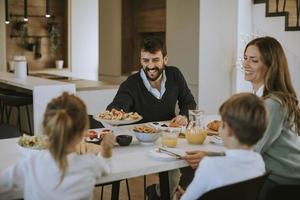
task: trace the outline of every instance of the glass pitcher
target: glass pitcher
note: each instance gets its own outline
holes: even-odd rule
[[[207,135],[207,133],[205,129],[204,118],[204,110],[189,110],[189,121],[188,125],[186,129],[186,133],[185,133],[187,141],[191,144],[202,144],[204,141]]]

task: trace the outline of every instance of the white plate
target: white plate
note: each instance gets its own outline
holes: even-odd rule
[[[221,137],[219,136],[211,136],[210,139],[210,143],[218,145],[223,145],[223,141]]]
[[[104,122],[111,125],[120,125],[131,124],[139,121],[143,119],[141,116],[140,118],[133,120],[108,120],[99,118],[98,115],[94,115],[93,118],[98,121],[100,122]]]
[[[157,160],[168,161],[173,160],[177,160],[178,158],[165,153],[161,153],[157,151],[157,147],[156,149],[151,149],[149,152],[150,157],[151,157]],[[173,148],[165,148],[168,149],[168,150],[183,156],[185,155],[185,151],[181,149]]]
[[[149,125],[154,127],[159,130],[164,131],[180,130],[180,132],[185,132],[185,126],[179,127],[169,127],[169,124],[171,123],[167,122],[152,122],[147,124],[149,124]]]
[[[19,152],[24,156],[28,156],[34,154],[39,153],[45,150],[46,149],[39,149],[27,147],[23,147],[18,144],[17,144]]]

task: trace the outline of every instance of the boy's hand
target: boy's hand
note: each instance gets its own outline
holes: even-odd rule
[[[180,199],[184,193],[186,191],[179,185],[177,188],[176,192],[175,193],[177,198],[175,199]]]
[[[205,155],[206,157],[206,152],[200,151],[187,151],[185,156],[182,158],[186,160],[193,169],[196,169],[198,167],[199,163],[202,159]]]
[[[100,151],[100,146],[95,144],[89,143],[79,143],[76,147],[76,153],[78,154],[82,154],[91,153],[98,154]]]

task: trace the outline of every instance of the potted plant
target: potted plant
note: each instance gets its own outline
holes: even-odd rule
[[[48,22],[48,30],[50,42],[50,49],[51,57],[56,60],[55,62],[56,66],[58,69],[62,69],[63,67],[63,60],[59,59],[57,59],[57,52],[61,44],[61,37],[59,28],[57,23],[53,21],[49,21],[51,22]]]
[[[33,51],[33,43],[30,43],[28,40],[28,31],[27,24],[26,22],[17,20],[18,21],[13,21],[12,30],[12,36],[20,37],[21,41],[19,45],[20,47],[29,51]]]

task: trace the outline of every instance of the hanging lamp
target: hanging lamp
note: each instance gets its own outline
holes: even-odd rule
[[[46,12],[45,16],[46,18],[50,18],[51,17],[50,12],[50,0],[46,0]]]
[[[24,0],[24,21],[27,22],[28,20],[27,6],[27,0]]]
[[[5,24],[9,24],[10,23],[9,19],[8,6],[8,0],[5,0]]]

